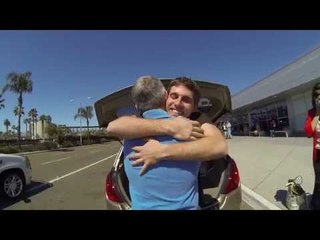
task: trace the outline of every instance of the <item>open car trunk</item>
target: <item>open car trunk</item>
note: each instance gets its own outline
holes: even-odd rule
[[[195,113],[205,113],[212,123],[213,123],[220,117],[224,114],[230,112],[232,108],[231,103],[231,99],[230,92],[228,87],[223,85],[209,82],[194,80],[200,88],[201,96],[202,96],[199,102],[198,108],[193,115],[197,116],[201,115]],[[113,93],[99,100],[94,104],[95,110],[97,117],[98,123],[100,127],[106,127],[110,122],[114,120],[121,115],[126,114],[133,114],[137,113],[134,108],[131,98],[131,90],[132,86],[128,87]],[[172,79],[161,79],[166,88]]]

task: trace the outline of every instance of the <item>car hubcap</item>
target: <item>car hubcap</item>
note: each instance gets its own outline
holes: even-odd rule
[[[21,193],[23,188],[23,184],[22,180],[19,176],[15,175],[11,175],[7,177],[4,183],[4,190],[7,196],[11,197],[12,198],[16,197]]]

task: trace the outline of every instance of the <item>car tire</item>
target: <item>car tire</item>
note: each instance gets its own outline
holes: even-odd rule
[[[10,200],[14,200],[16,199],[23,193],[25,186],[24,180],[22,174],[16,171],[10,171],[3,173],[0,177],[0,194],[4,196],[6,198]]]

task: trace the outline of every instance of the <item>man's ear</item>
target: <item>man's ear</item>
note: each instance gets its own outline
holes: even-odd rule
[[[165,100],[167,100],[168,96],[168,92],[166,90],[164,93]]]

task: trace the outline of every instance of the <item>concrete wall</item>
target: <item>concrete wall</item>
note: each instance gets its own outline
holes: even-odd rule
[[[48,134],[46,133],[46,129],[48,125],[48,123],[47,121],[43,121],[43,129],[42,126],[42,121],[39,120],[39,121],[35,123],[30,125],[31,129],[32,139],[37,139],[41,138],[41,139],[45,138],[44,139],[48,138]],[[35,131],[34,132],[33,134],[33,127]]]

